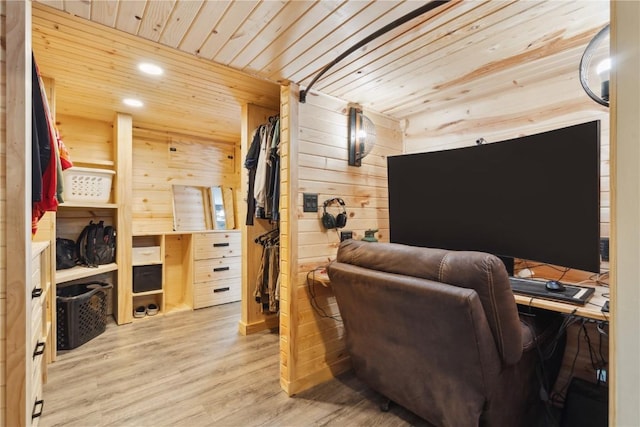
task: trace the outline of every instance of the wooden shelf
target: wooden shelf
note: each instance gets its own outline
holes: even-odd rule
[[[32,256],[35,256],[43,251],[48,247],[50,242],[48,241],[33,241],[35,242],[31,242],[32,252]]]
[[[66,208],[74,208],[95,209],[114,209],[118,207],[116,203],[91,203],[69,202],[65,202],[61,204],[60,203],[59,207]]]
[[[56,271],[56,282],[57,284],[79,279],[117,270],[118,267],[116,263],[112,263],[108,264],[100,265],[97,267],[89,267],[77,266],[69,269],[61,270]]]
[[[164,290],[160,289],[156,289],[158,290],[154,290],[142,292],[134,292],[133,295],[134,298],[137,297],[143,296],[154,295],[162,294]]]
[[[195,230],[189,231],[185,230],[179,231],[149,231],[139,232],[133,233],[133,237],[153,236],[172,235],[190,235],[202,233],[213,233],[236,232],[240,232],[240,229],[227,229],[205,230]]]
[[[111,167],[115,166],[115,162],[112,160],[100,160],[81,158],[74,158],[73,161],[74,165],[81,166],[89,167],[96,166],[111,166]]]

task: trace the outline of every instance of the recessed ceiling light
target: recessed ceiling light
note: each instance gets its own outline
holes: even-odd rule
[[[123,99],[123,103],[129,106],[134,107],[141,107],[144,105],[142,101],[136,99],[130,98],[125,98],[127,99]]]
[[[160,67],[154,64],[148,63],[140,63],[138,67],[140,71],[152,75],[159,75],[163,74],[163,69]]]

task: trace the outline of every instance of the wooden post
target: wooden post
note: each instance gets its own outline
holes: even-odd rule
[[[640,71],[640,51],[638,45],[640,38],[640,2],[611,1],[611,47],[613,62],[611,81],[611,205],[612,209],[611,282],[611,332],[609,389],[610,395],[609,425],[616,426],[638,425],[640,421],[640,410],[638,403],[640,396],[640,334],[640,313],[637,308],[640,298],[640,269],[637,262],[640,257],[640,161],[640,123],[638,119],[640,112],[640,85],[637,78]]]
[[[5,419],[0,421],[3,425],[22,426],[32,423],[26,416],[31,413],[32,395],[30,380],[32,375],[30,339],[30,320],[31,237],[31,102],[31,2],[12,2],[4,2],[6,14],[4,38],[6,42],[6,93],[6,203],[2,213],[5,218],[6,248],[5,252],[6,272],[6,319],[4,323],[6,330],[6,382],[5,386],[6,410]]]
[[[133,143],[132,117],[126,114],[117,113],[114,119],[114,156],[116,169],[115,182],[115,201],[117,205],[117,250],[116,261],[118,266],[117,309],[113,311],[118,324],[130,323],[133,319],[132,308],[132,269],[131,254],[133,241],[132,232],[132,150]]]
[[[284,391],[291,395],[295,393],[293,384],[296,379],[296,349],[298,333],[297,305],[298,249],[298,220],[296,207],[298,190],[298,142],[299,116],[298,107],[299,87],[292,83],[287,86],[281,86],[281,216],[280,279],[281,283],[280,348],[280,384]]]

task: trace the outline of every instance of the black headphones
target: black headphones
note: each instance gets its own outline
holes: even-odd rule
[[[322,220],[323,226],[327,229],[342,228],[346,225],[347,219],[347,214],[345,206],[345,202],[340,198],[331,198],[333,199],[326,200],[323,204],[323,211]],[[342,212],[335,216],[327,212],[327,206],[332,204],[336,201],[342,208]]]

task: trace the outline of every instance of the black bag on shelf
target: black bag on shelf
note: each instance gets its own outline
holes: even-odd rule
[[[70,239],[56,238],[56,270],[67,269],[75,266],[77,263],[76,242]]]
[[[97,223],[90,221],[89,225],[85,226],[76,243],[76,246],[79,262],[84,265],[91,267],[95,267],[102,264],[108,264],[115,261],[116,239],[116,230],[111,226],[104,226],[104,220]]]

